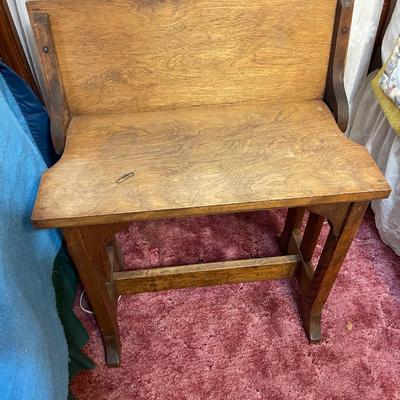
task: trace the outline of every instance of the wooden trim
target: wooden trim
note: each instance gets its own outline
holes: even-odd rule
[[[0,0],[0,59],[11,68],[28,83],[39,98],[41,98],[41,94],[35,81],[21,44],[6,0]]]
[[[46,219],[40,218],[35,215],[35,208],[32,217],[32,223],[35,228],[51,228],[55,227],[60,228],[82,226],[94,226],[102,224],[111,224],[137,221],[142,220],[158,220],[170,218],[180,218],[190,216],[196,216],[255,211],[269,209],[291,207],[309,207],[315,204],[332,204],[332,202],[341,203],[352,201],[369,201],[388,197],[391,191],[388,189],[373,192],[369,192],[349,194],[343,194],[335,196],[334,200],[329,196],[317,196],[310,198],[297,198],[281,200],[275,200],[260,202],[198,207],[174,209],[113,214],[105,215],[98,215],[69,218],[56,218]]]
[[[37,44],[38,50],[42,65],[44,78],[47,90],[45,97],[50,116],[51,126],[51,134],[54,147],[57,154],[61,154],[64,150],[66,134],[70,119],[70,114],[67,100],[63,85],[57,56],[53,37],[49,15],[45,13],[33,11],[30,16],[32,28]]]
[[[371,72],[382,67],[382,63],[381,50],[382,44],[386,30],[391,18],[394,8],[396,1],[388,0],[384,0],[380,19],[375,40],[374,47],[369,68],[369,72]]]
[[[137,271],[115,272],[113,275],[113,281],[117,291],[120,294],[130,294],[159,291],[183,288],[207,286],[231,283],[258,281],[273,279],[286,279],[294,277],[300,260],[297,255],[231,261],[158,268]]]
[[[328,73],[327,84],[324,99],[327,104],[335,116],[338,125],[343,132],[347,129],[349,114],[348,102],[344,85],[344,75],[346,58],[352,20],[353,4],[353,0],[338,0],[337,5],[335,22],[330,59]]]

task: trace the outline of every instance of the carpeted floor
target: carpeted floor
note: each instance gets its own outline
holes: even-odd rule
[[[119,304],[119,319],[122,343],[122,366],[118,369],[108,369],[105,365],[100,337],[92,317],[77,309],[77,313],[89,331],[91,339],[85,350],[97,364],[96,370],[80,373],[70,386],[77,399],[188,400],[246,400],[267,399],[381,400],[400,399],[400,259],[380,239],[369,211],[344,265],[326,306],[323,319],[323,342],[318,345],[308,345],[297,310],[297,293],[295,283],[275,281],[173,291],[122,297]],[[125,232],[119,235],[128,266],[134,268],[275,255],[279,254],[275,239],[282,226],[284,212],[253,213],[134,224]]]

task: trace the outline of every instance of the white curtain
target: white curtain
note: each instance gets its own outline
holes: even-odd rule
[[[400,137],[390,126],[380,106],[376,100],[370,84],[377,72],[373,72],[367,79],[363,79],[360,86],[359,93],[355,97],[357,101],[353,108],[352,122],[349,128],[349,137],[354,141],[365,146],[374,158],[392,188],[392,193],[388,199],[372,202],[372,207],[375,213],[376,224],[383,240],[387,244],[400,256]],[[396,41],[400,34],[400,0],[395,7],[389,26],[386,31],[382,47],[382,62],[386,62],[395,46]]]
[[[32,69],[34,76],[44,94],[44,86],[39,59],[36,48],[35,42],[31,28],[28,13],[25,4],[28,0],[7,0],[19,37],[29,63]]]
[[[367,75],[381,13],[384,0],[355,0],[348,52],[344,79],[346,92],[349,102],[350,114],[357,103],[357,95],[361,86],[364,82]]]

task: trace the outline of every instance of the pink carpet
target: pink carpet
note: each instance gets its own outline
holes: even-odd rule
[[[374,225],[373,214],[369,212],[350,251],[326,306],[323,318],[323,342],[318,345],[308,345],[299,317],[296,300],[298,296],[294,282],[274,281],[172,291],[124,297],[119,302],[119,319],[122,343],[122,368],[109,370],[104,364],[103,349],[93,317],[76,310],[90,333],[90,341],[84,350],[97,364],[96,370],[80,373],[70,386],[77,399],[190,400],[247,400],[266,399],[387,400],[400,398],[400,260],[380,239]],[[136,268],[274,255],[279,254],[275,239],[282,226],[284,212],[260,212],[135,224],[119,236],[129,268]]]

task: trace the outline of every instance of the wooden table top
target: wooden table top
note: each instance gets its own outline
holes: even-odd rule
[[[43,175],[32,218],[35,225],[41,227],[61,227],[121,222],[139,219],[149,219],[230,212],[337,202],[370,200],[387,197],[391,189],[365,148],[350,141],[339,130],[329,110],[321,100],[300,103],[276,104],[243,104],[121,114],[74,117],[69,125],[65,150],[61,160]]]

